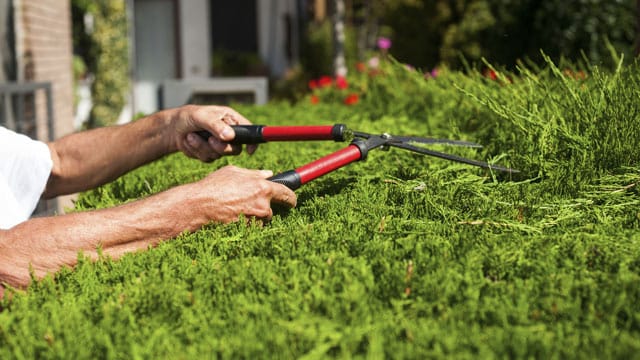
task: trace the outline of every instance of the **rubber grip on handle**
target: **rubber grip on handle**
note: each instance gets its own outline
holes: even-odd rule
[[[287,186],[289,189],[294,190],[298,189],[302,185],[300,175],[294,170],[290,170],[285,172],[278,174],[268,178],[268,180]]]
[[[260,125],[232,125],[231,127],[235,133],[235,138],[229,143],[234,144],[255,144],[264,143],[265,141],[262,134],[262,130],[264,126]],[[202,130],[195,133],[205,141],[213,135],[208,131]]]

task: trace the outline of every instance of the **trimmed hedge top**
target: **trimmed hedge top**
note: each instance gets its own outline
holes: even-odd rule
[[[522,170],[518,178],[397,150],[371,152],[367,161],[350,165],[300,188],[297,209],[276,212],[272,222],[262,228],[256,224],[209,225],[200,231],[182,235],[145,252],[127,255],[117,262],[104,258],[93,264],[83,257],[74,271],[68,269],[30,286],[28,292],[4,301],[0,321],[0,358],[176,358],[215,357],[232,358],[354,357],[399,358],[451,357],[628,358],[640,350],[640,201],[638,186],[640,179],[640,69],[634,63],[611,74],[589,69],[580,76],[550,64],[545,69],[508,74],[495,71],[491,79],[478,74],[445,73],[429,80],[403,66],[384,63],[379,74],[356,74],[350,85],[360,96],[357,105],[311,103],[238,108],[255,123],[271,125],[344,123],[361,131],[455,138],[486,144],[482,150],[444,148],[462,155],[506,164]],[[112,206],[200,178],[226,164],[283,171],[306,163],[344,146],[333,142],[265,143],[254,156],[227,157],[213,164],[202,164],[177,154],[150,164],[81,197],[76,206],[77,211]]]

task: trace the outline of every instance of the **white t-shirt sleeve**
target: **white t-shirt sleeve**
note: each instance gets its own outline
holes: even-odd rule
[[[0,126],[0,229],[8,229],[28,219],[34,210],[46,186],[53,164],[48,146],[42,142],[33,140],[26,136],[11,131]]]

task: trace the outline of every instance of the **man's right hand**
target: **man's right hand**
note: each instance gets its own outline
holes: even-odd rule
[[[225,223],[237,221],[241,214],[248,218],[252,217],[262,220],[270,220],[273,214],[271,204],[277,204],[295,208],[297,199],[296,194],[284,185],[273,182],[266,179],[274,174],[269,170],[252,170],[240,168],[233,166],[226,166],[212,173],[202,180],[188,185],[192,187],[194,193],[189,195],[192,200],[196,200],[196,204],[190,202],[191,206],[197,206],[199,211],[210,221]]]
[[[166,138],[173,138],[172,143],[176,144],[174,150],[179,150],[188,156],[206,162],[211,162],[225,155],[238,155],[242,150],[242,145],[233,145],[229,143],[235,136],[231,125],[251,125],[250,121],[233,109],[225,106],[204,106],[186,105],[179,108],[167,110],[162,114],[170,114],[169,132]],[[195,133],[202,130],[208,131],[211,135],[208,139],[202,139]],[[247,153],[252,154],[256,149],[257,145],[247,145]]]

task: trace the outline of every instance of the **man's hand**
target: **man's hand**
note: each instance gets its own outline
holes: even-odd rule
[[[287,207],[295,207],[297,199],[295,193],[284,185],[265,180],[274,174],[268,170],[250,170],[231,166],[227,166],[212,173],[204,179],[192,184],[194,193],[189,195],[191,199],[196,200],[197,204],[190,203],[190,206],[199,206],[201,214],[207,217],[209,221],[225,223],[237,221],[240,215],[257,218],[261,220],[270,220],[273,214],[271,204],[283,205]]]
[[[231,108],[223,106],[199,106],[187,105],[178,109],[176,118],[171,123],[172,131],[175,137],[175,148],[190,157],[206,162],[214,161],[224,155],[238,155],[243,148],[239,145],[232,145],[228,143],[236,136],[230,125],[251,125],[247,119]],[[213,135],[207,140],[203,139],[194,132],[205,130]],[[248,145],[247,150],[250,155],[256,150],[256,145]]]

